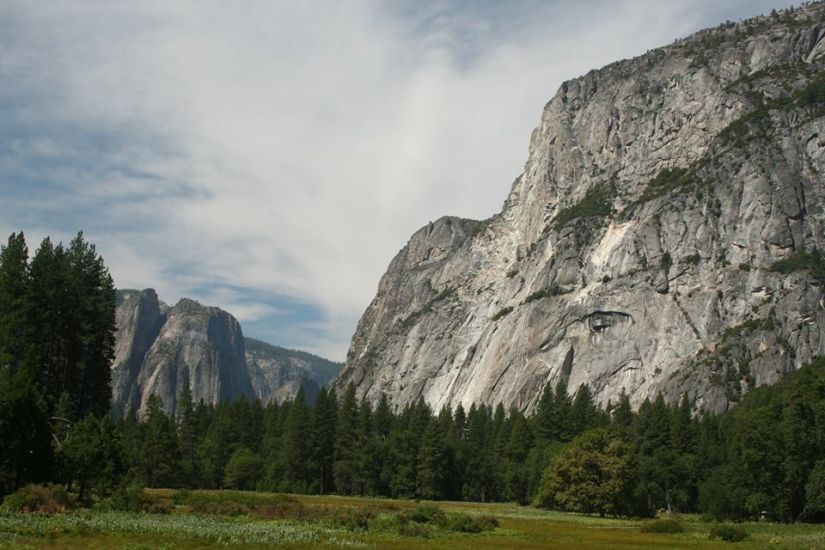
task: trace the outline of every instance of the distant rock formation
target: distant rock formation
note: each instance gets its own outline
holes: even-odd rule
[[[300,351],[286,349],[250,338],[245,338],[247,367],[256,396],[264,404],[274,401],[281,403],[294,397],[300,388],[304,388],[305,395],[308,401],[313,401],[319,390],[328,385],[342,369],[343,365]]]
[[[244,397],[251,400],[258,399],[265,403],[293,398],[302,386],[310,398],[340,370],[341,365],[301,352],[286,350],[254,340],[246,341],[237,320],[230,314],[216,307],[210,307],[185,298],[171,308],[159,300],[154,290],[118,290],[116,315],[117,327],[115,358],[112,369],[112,404],[115,415],[124,415],[133,409],[143,413],[150,394],[161,396],[166,412],[174,413],[182,389],[188,386],[195,402],[202,401],[212,404]]]
[[[355,383],[358,396],[376,400],[383,394],[400,407],[422,398],[434,406],[483,403],[533,411],[544,385],[566,379],[570,393],[585,383],[603,405],[626,392],[634,406],[662,392],[670,401],[687,392],[697,408],[720,411],[737,402],[749,388],[770,383],[825,351],[825,264],[820,253],[825,245],[825,8],[823,3],[718,27],[565,82],[544,109],[539,126],[533,131],[525,171],[516,179],[500,213],[483,222],[445,216],[419,230],[391,262],[356,330],[337,389]]]

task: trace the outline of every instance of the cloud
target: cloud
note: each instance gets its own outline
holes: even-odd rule
[[[185,295],[223,306],[243,319],[245,330],[290,347],[304,347],[342,360],[356,321],[371,299],[382,271],[415,229],[444,214],[481,218],[496,213],[525,161],[530,132],[560,82],[617,59],[638,54],[707,25],[780,7],[784,2],[635,1],[535,2],[276,2],[154,1],[138,3],[58,2],[6,2],[0,37],[0,115],[8,122],[0,135],[7,147],[0,157],[0,213],[6,226],[69,235],[82,228],[103,253],[120,287],[154,287],[170,303]]]

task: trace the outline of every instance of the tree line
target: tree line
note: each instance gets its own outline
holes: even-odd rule
[[[67,248],[45,241],[30,261],[22,234],[17,234],[0,250],[0,440],[0,492],[9,493],[26,483],[54,481],[64,484],[86,502],[133,484],[162,487],[257,490],[321,494],[368,495],[398,498],[504,501],[598,514],[645,516],[661,511],[698,512],[718,518],[743,519],[765,516],[784,521],[825,521],[825,360],[818,360],[772,386],[752,390],[735,409],[720,415],[696,415],[687,396],[670,405],[660,396],[633,409],[627,395],[602,408],[585,384],[571,392],[564,381],[545,387],[533,414],[484,405],[433,410],[422,400],[396,410],[385,396],[375,403],[357,399],[353,385],[340,394],[326,388],[309,404],[301,390],[293,401],[265,405],[244,399],[212,405],[194,401],[187,387],[182,390],[174,418],[166,415],[159,397],[151,397],[139,420],[136,410],[117,420],[110,415],[109,367],[114,345],[114,287],[100,257],[80,234]]]
[[[61,477],[59,455],[72,423],[88,417],[103,418],[109,413],[111,396],[110,367],[114,354],[115,336],[115,291],[112,279],[96,249],[79,234],[66,246],[44,239],[31,258],[23,233],[14,233],[0,249],[0,443],[0,493],[11,492],[27,482],[52,480]]]

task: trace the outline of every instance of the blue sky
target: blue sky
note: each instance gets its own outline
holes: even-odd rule
[[[355,324],[371,300],[384,268],[417,228],[445,214],[484,219],[497,211],[526,159],[529,136],[542,110],[562,81],[615,60],[637,55],[702,28],[786,7],[790,2],[756,0],[509,1],[250,1],[233,3],[205,0],[126,2],[0,0],[0,232],[25,231],[32,249],[44,235],[66,240],[80,229],[99,247],[120,288],[154,288],[169,304],[186,295],[236,314],[247,335],[343,361]]]

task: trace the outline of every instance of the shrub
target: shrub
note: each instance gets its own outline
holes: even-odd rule
[[[702,183],[696,174],[690,169],[678,167],[662,169],[657,176],[648,182],[647,186],[638,201],[641,203],[646,202],[665,195],[681,187],[700,184]]]
[[[612,203],[616,193],[615,185],[607,184],[596,186],[589,190],[583,198],[576,204],[561,210],[556,216],[553,223],[556,229],[560,229],[574,220],[586,218],[598,218],[610,216],[613,212]]]
[[[810,253],[802,252],[797,252],[786,258],[778,261],[773,264],[770,269],[772,271],[784,274],[789,274],[796,271],[806,270],[810,272],[815,279],[821,282],[825,282],[825,259],[817,249]]]
[[[663,255],[661,256],[660,261],[660,267],[665,271],[669,270],[673,263],[672,257],[668,251],[665,251]]]
[[[405,517],[410,521],[417,523],[425,523],[439,525],[444,525],[446,521],[446,514],[442,509],[432,506],[420,506],[404,514]]]
[[[230,491],[223,491],[219,493],[193,492],[182,490],[173,495],[172,500],[175,504],[187,506],[192,512],[204,514],[227,516],[236,516],[248,514],[263,519],[292,519],[299,520],[306,519],[313,515],[314,510],[305,506],[293,497],[286,495],[267,495]]]
[[[494,322],[504,317],[513,311],[513,307],[511,306],[507,306],[498,311],[490,320]]]
[[[478,533],[493,530],[499,525],[497,518],[488,515],[480,516],[474,516],[462,513],[448,514],[445,526],[447,530],[455,532],[468,533]]]
[[[729,542],[738,542],[746,539],[748,535],[744,528],[735,525],[725,524],[719,524],[711,529],[709,536],[712,539],[720,539]]]
[[[368,531],[370,523],[377,515],[375,509],[369,508],[356,508],[339,511],[334,518],[334,522],[344,528],[352,532],[357,532]]]
[[[398,528],[398,533],[403,536],[414,537],[429,538],[431,535],[431,529],[425,524],[413,522],[407,522],[399,524]]]
[[[662,519],[650,521],[642,523],[640,529],[642,532],[657,533],[667,533],[669,534],[680,533],[684,531],[683,525],[678,520],[667,518],[669,519]]]
[[[121,483],[112,495],[100,502],[96,508],[108,511],[139,512],[144,510],[146,502],[145,503],[143,488],[140,484],[134,483],[129,484],[125,483]]]
[[[539,290],[532,293],[525,298],[522,304],[527,304],[532,302],[538,300],[549,297],[558,296],[564,293],[559,286],[554,284],[554,285]]]
[[[21,488],[16,492],[5,497],[2,508],[8,511],[21,512],[35,512],[51,514],[61,513],[72,507],[72,502],[64,486],[50,484],[45,486],[30,484]]]
[[[804,89],[799,92],[797,100],[798,104],[804,107],[811,106],[818,107],[825,104],[825,79],[820,77],[808,83]]]

